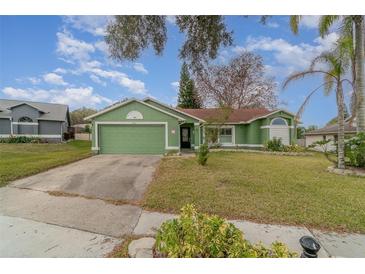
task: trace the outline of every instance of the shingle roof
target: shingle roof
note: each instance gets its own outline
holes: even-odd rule
[[[270,113],[275,112],[264,108],[240,109],[235,109],[230,112],[217,108],[197,109],[183,109],[179,108],[180,111],[186,112],[186,113],[207,121],[216,120],[220,120],[223,116],[228,116],[227,120],[224,119],[226,123],[234,123],[247,122],[253,119],[270,114]]]
[[[27,104],[34,107],[43,112],[38,119],[41,120],[66,121],[64,120],[67,119],[68,105],[58,104],[48,103],[16,100],[0,99],[0,117],[9,117],[11,114],[11,108],[17,105],[23,104]]]
[[[305,133],[305,135],[314,135],[333,134],[337,134],[338,132],[338,125],[336,124],[328,126],[315,130]],[[352,126],[354,125],[348,121],[348,122],[345,123],[345,133],[356,133],[356,127]]]

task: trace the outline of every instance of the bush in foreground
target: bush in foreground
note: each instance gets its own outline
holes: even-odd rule
[[[275,241],[271,246],[271,248],[267,248],[260,244],[253,245],[244,238],[240,230],[236,228],[233,224],[229,223],[224,219],[217,216],[198,213],[193,205],[187,205],[182,208],[180,218],[164,222],[156,235],[156,253],[162,257],[189,258],[284,258],[296,257],[295,253],[290,252],[284,244]]]
[[[209,149],[207,144],[201,144],[199,148],[197,154],[197,160],[199,164],[204,166],[206,163],[208,159],[208,157]]]
[[[345,142],[345,154],[348,159],[349,160],[347,164],[351,166],[360,167],[365,167],[365,134],[363,133],[358,133],[357,135],[352,138],[351,138]]]

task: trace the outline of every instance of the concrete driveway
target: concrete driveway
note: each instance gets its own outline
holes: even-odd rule
[[[61,167],[56,168],[39,174],[16,181],[10,185],[13,187],[44,191],[54,191],[79,195],[92,198],[97,198],[106,200],[127,201],[135,201],[141,199],[151,179],[156,166],[161,158],[160,156],[113,155],[98,155]]]
[[[133,203],[141,199],[152,178],[153,173],[161,157],[155,156],[101,155],[86,159],[23,179],[15,181],[5,187],[0,188],[0,242],[5,244],[0,247],[0,257],[101,257],[111,251],[115,245],[121,243],[125,235],[130,235],[136,226],[142,213],[142,209]],[[55,191],[64,195],[50,195],[50,191]],[[125,203],[113,203],[113,201],[121,201]]]

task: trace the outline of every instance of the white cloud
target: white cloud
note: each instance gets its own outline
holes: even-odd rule
[[[177,81],[172,82],[170,83],[172,87],[175,91],[178,91],[179,87],[179,82]]]
[[[174,15],[170,15],[166,16],[166,18],[167,22],[171,24],[175,24],[176,23],[176,19]]]
[[[41,101],[46,100],[49,96],[49,95],[48,91],[41,89],[24,89],[9,87],[5,87],[2,91],[4,94],[12,99],[21,99],[26,100]]]
[[[68,84],[64,81],[62,76],[55,73],[50,73],[43,75],[43,78],[46,83],[57,85],[66,85]]]
[[[57,51],[58,54],[65,58],[66,62],[71,60],[72,64],[79,66],[71,72],[75,74],[87,73],[94,82],[97,81],[102,83],[102,78],[110,80],[126,88],[134,94],[147,95],[147,90],[143,81],[132,79],[126,74],[115,70],[104,70],[100,62],[95,60],[91,60],[91,54],[95,52],[95,48],[102,51],[106,51],[106,42],[100,41],[93,45],[81,40],[78,40],[73,37],[71,33],[66,31],[57,33],[58,40]],[[143,66],[137,67],[141,70]]]
[[[102,52],[107,56],[109,56],[109,53],[108,46],[105,41],[101,40],[102,41],[98,41],[94,44],[95,48]]]
[[[92,75],[89,76],[92,81],[99,84],[103,86],[106,86],[106,82],[102,81],[98,76],[92,74]]]
[[[94,93],[93,87],[82,88],[68,88],[53,94],[53,97],[51,98],[51,102],[65,104],[72,106],[70,107],[83,106],[86,104],[90,106],[95,106],[101,104],[111,104],[112,100]]]
[[[302,17],[300,21],[300,25],[309,29],[314,29],[318,28],[318,27],[320,16],[307,15]]]
[[[108,23],[109,22],[114,18],[110,16],[65,16],[64,18],[64,22],[69,25],[73,28],[93,34],[95,36],[104,36],[106,33],[106,27]]]
[[[280,25],[278,23],[274,22],[267,22],[266,25],[267,27],[272,28],[278,28]]]
[[[236,53],[245,48],[250,51],[256,51],[254,50],[271,52],[278,66],[281,66],[280,70],[290,73],[296,70],[302,70],[308,68],[312,59],[320,54],[333,48],[335,43],[339,37],[337,33],[332,33],[324,38],[317,37],[312,44],[303,43],[297,44],[293,44],[283,39],[273,39],[270,37],[260,37],[256,38],[250,37],[247,39],[245,47],[237,47],[233,49]],[[277,66],[272,67],[274,70]]]
[[[23,89],[10,87],[6,87],[1,91],[8,97],[14,99],[19,99],[35,101],[44,101],[48,102],[66,104],[72,107],[91,106],[95,107],[96,105],[105,104],[111,104],[113,101],[96,93],[95,93],[92,87],[87,87],[59,89],[52,89],[48,90],[40,89]]]
[[[134,63],[133,67],[134,69],[135,70],[144,74],[148,74],[148,70],[146,69],[142,63]]]
[[[146,90],[144,82],[137,80],[132,79],[126,74],[118,71],[112,70],[104,70],[100,68],[100,63],[98,62],[86,62],[81,68],[82,72],[87,72],[92,74],[100,78],[103,78],[111,80],[122,86],[127,88],[127,89],[133,93],[141,95],[147,95],[147,90]]]
[[[67,70],[63,68],[58,68],[53,71],[55,73],[62,74],[66,74],[67,72]]]
[[[91,44],[87,43],[84,41],[78,40],[73,37],[71,33],[65,31],[63,32],[58,32],[57,35],[58,40],[57,45],[57,53],[64,57],[66,60],[71,61],[71,62],[76,60],[78,61],[82,60],[86,60],[90,58],[90,53],[94,52],[95,50],[94,46]],[[68,58],[72,59],[70,60],[66,59]]]
[[[41,81],[42,80],[36,77],[28,77],[27,80],[28,80],[34,85],[39,84]]]

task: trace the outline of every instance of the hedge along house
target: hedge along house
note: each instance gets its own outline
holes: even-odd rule
[[[141,100],[133,99],[115,104],[95,114],[84,119],[92,121],[92,148],[95,152],[103,154],[161,154],[171,151],[178,151],[182,149],[196,149],[203,143],[208,140],[208,132],[210,128],[217,128],[217,135],[218,143],[223,147],[263,147],[270,138],[281,138],[284,144],[290,144],[295,141],[294,120],[294,115],[284,110],[250,109],[240,109],[234,110],[227,115],[222,122],[220,121],[222,114],[220,109],[181,109],[173,108],[151,98]]]

